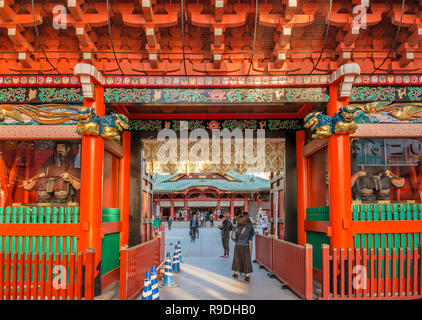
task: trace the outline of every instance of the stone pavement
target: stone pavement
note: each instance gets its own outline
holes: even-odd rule
[[[251,274],[250,282],[245,282],[243,275],[236,280],[231,277],[233,273],[231,269],[233,254],[234,242],[230,240],[230,258],[220,258],[222,251],[220,232],[216,227],[212,228],[200,228],[200,236],[195,242],[191,242],[188,232],[188,228],[172,228],[172,230],[168,231],[166,223],[166,243],[176,243],[179,239],[181,242],[182,254],[182,261],[181,268],[182,272],[178,273],[173,273],[175,283],[180,287],[170,288],[164,288],[160,287],[160,298],[163,300],[205,300],[295,300],[299,299],[295,294],[288,289],[281,289],[281,283],[275,278],[269,278],[265,269],[261,269],[257,263],[252,264],[254,270]],[[173,257],[174,245],[166,245],[166,253],[170,252],[171,258]],[[253,252],[252,260],[255,258],[255,253]]]

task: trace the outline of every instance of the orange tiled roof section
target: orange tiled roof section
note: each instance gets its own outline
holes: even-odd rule
[[[4,0],[0,2],[0,69],[2,74],[72,74],[74,66],[79,62],[92,63],[102,74],[149,75],[274,75],[297,74],[329,74],[344,63],[357,62],[366,73],[422,73],[422,54],[419,47],[422,43],[421,2],[414,0],[406,1],[403,11],[401,1],[361,0],[281,0],[277,1],[257,0],[157,0],[109,1],[108,8],[105,1],[67,0],[64,4],[57,1],[34,2],[34,12],[31,0],[23,1]]]

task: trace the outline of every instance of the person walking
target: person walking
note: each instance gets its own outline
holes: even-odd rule
[[[246,219],[247,225],[250,224],[251,224],[254,229],[254,225],[250,217],[248,212],[243,212],[243,216],[244,215]],[[252,257],[253,242],[252,238],[249,242],[251,257]]]
[[[201,226],[201,215],[200,212],[197,216],[197,225],[196,232],[196,236],[199,240],[199,230]]]
[[[234,229],[229,218],[224,216],[222,213],[219,217],[220,221],[222,221],[222,224],[218,226],[221,231],[222,242],[224,253],[219,257],[228,258],[229,256],[229,241],[230,231]]]
[[[268,226],[267,217],[265,216],[263,216],[261,222],[261,224],[263,235],[266,235],[267,230]]]
[[[254,231],[253,224],[247,222],[247,219],[244,214],[240,214],[237,219],[237,226],[234,231],[235,233],[235,243],[234,255],[232,265],[232,270],[234,271],[233,278],[237,279],[240,272],[245,274],[245,281],[250,281],[250,275],[253,271],[251,258],[250,243],[253,239],[254,235]]]
[[[171,227],[173,220],[171,217],[169,217],[167,223],[168,221],[168,230],[171,230]]]
[[[210,221],[210,212],[208,211],[205,218],[205,227],[207,227],[207,222]]]
[[[191,241],[195,241],[196,234],[198,233],[199,224],[197,219],[196,214],[193,214],[192,219],[190,221],[190,229]]]

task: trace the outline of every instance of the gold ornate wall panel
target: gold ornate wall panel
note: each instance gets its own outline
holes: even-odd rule
[[[201,145],[196,141],[189,141],[187,151],[181,152],[185,148],[183,142],[177,141],[176,147],[172,149],[168,142],[153,140],[143,140],[143,145],[145,154],[146,170],[149,173],[213,173],[236,172],[242,173],[249,172],[274,172],[279,173],[284,171],[285,143],[285,139],[266,139],[261,142],[254,138],[253,143],[247,143],[243,142],[241,147],[232,140],[231,144],[224,146],[222,140],[219,145],[214,143],[214,150],[212,140]],[[225,148],[230,150],[230,158],[224,157]],[[215,153],[220,152],[220,157],[219,162],[216,162]]]

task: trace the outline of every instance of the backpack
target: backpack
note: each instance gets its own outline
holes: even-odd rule
[[[234,230],[234,227],[230,219],[228,219],[229,226],[228,229],[230,231]]]
[[[233,230],[231,234],[231,239],[236,242],[237,240],[236,231],[237,233],[237,227],[235,228],[233,228]],[[239,236],[245,231],[246,227],[245,225],[244,227],[240,234],[239,235]]]

